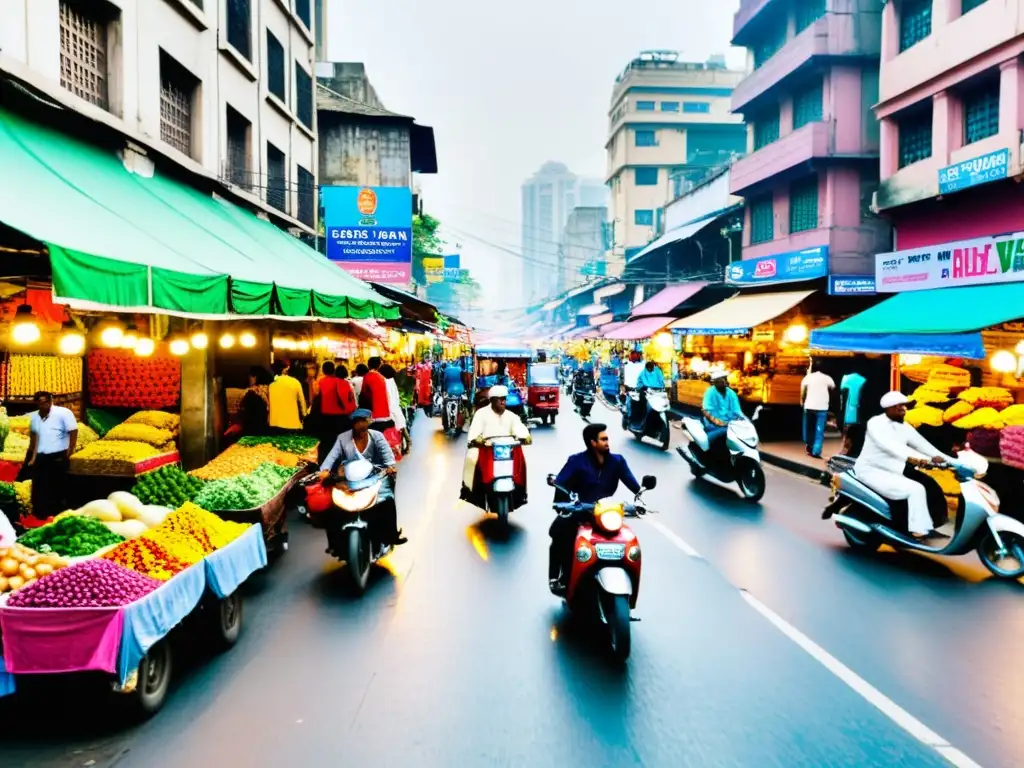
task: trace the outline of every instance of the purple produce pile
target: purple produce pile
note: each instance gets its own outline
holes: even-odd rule
[[[44,608],[115,607],[125,605],[140,599],[160,586],[161,582],[122,567],[108,560],[99,559],[81,562],[56,571],[23,588],[12,594],[7,604],[12,607]]]

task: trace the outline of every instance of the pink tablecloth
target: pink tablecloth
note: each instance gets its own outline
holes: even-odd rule
[[[86,608],[64,609],[16,608],[5,606],[0,609],[0,627],[3,637],[3,655],[8,672],[15,674],[63,673],[85,671],[101,671],[113,673],[117,670],[118,653],[123,629],[124,617],[121,608]]]

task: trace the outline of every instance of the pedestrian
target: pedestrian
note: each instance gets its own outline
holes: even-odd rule
[[[249,370],[248,387],[242,398],[240,405],[242,429],[245,435],[265,435],[268,430],[269,402],[269,385],[273,378],[266,369],[260,366],[254,366]]]
[[[318,463],[322,463],[340,434],[351,429],[351,415],[356,409],[356,402],[352,386],[347,380],[347,371],[343,366],[338,370],[332,361],[326,361],[322,367],[323,374],[318,381],[318,395],[314,410],[319,407],[319,423],[317,427],[317,436],[319,440],[318,453]]]
[[[411,444],[411,439],[396,380],[396,372],[390,364],[385,364],[379,369],[385,380],[390,419],[399,431],[402,438],[402,454],[408,454]]]
[[[810,370],[801,383],[801,404],[803,408],[803,439],[808,454],[815,458],[821,458],[825,426],[832,392],[835,388],[835,381],[821,370]]]
[[[864,420],[861,405],[863,389],[867,379],[857,371],[846,374],[842,379],[840,385],[840,407],[843,423],[844,445],[843,453],[852,456],[858,456],[863,443],[864,437]]]
[[[269,388],[269,426],[271,431],[280,434],[296,433],[301,432],[307,411],[303,387],[297,375],[298,371],[297,367],[286,373],[287,367],[283,361],[275,361],[273,365],[275,377]]]
[[[30,441],[26,459],[26,467],[31,471],[33,516],[44,520],[62,512],[70,457],[74,453],[78,436],[78,425],[74,415],[68,408],[54,405],[52,393],[41,391],[35,394],[34,399],[37,410],[30,418]]]
[[[363,378],[358,403],[360,408],[364,408],[371,411],[373,418],[372,428],[379,431],[384,432],[389,428],[396,427],[391,415],[391,408],[389,403],[386,379],[381,373],[382,360],[378,355],[368,359],[367,371]]]
[[[363,379],[368,371],[368,367],[364,363],[359,363],[356,367],[351,381],[357,401],[361,395],[361,392]]]

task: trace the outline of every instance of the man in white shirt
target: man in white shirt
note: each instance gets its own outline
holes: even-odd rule
[[[884,413],[871,418],[867,424],[864,446],[854,466],[856,477],[884,497],[891,500],[908,500],[908,531],[920,539],[932,532],[932,519],[929,511],[926,487],[904,475],[907,463],[913,466],[956,462],[953,458],[942,454],[912,427],[904,423],[908,399],[898,391],[886,393],[880,403]]]
[[[831,392],[836,387],[833,379],[819,370],[809,372],[801,382],[801,402],[804,409],[803,418],[803,440],[808,454],[816,458],[820,458],[823,445],[824,432],[830,401]]]
[[[487,438],[508,436],[515,437],[528,444],[532,441],[530,433],[517,414],[506,409],[506,399],[509,391],[503,384],[490,387],[489,394],[490,405],[479,409],[474,415],[468,431],[468,448],[464,465],[463,484],[467,490],[473,488],[480,443]]]
[[[33,515],[40,519],[46,519],[63,511],[64,490],[69,467],[69,460],[77,445],[78,425],[73,413],[67,408],[54,405],[52,394],[48,392],[37,392],[34,399],[38,410],[30,417],[30,440],[25,466],[31,470]]]

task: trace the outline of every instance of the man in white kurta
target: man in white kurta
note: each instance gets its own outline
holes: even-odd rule
[[[891,500],[908,500],[908,525],[910,533],[919,536],[927,535],[932,529],[932,520],[928,508],[926,488],[903,475],[907,463],[914,465],[956,462],[953,458],[941,453],[918,433],[913,427],[904,423],[908,399],[899,392],[888,392],[880,402],[885,412],[870,419],[867,424],[864,446],[854,466],[854,472],[859,479],[882,496]]]
[[[506,409],[507,388],[501,385],[490,387],[489,395],[490,405],[480,409],[474,414],[467,436],[469,446],[464,465],[463,486],[472,489],[480,449],[473,444],[482,439],[497,437],[515,437],[527,443],[532,440],[527,428],[516,414]]]

